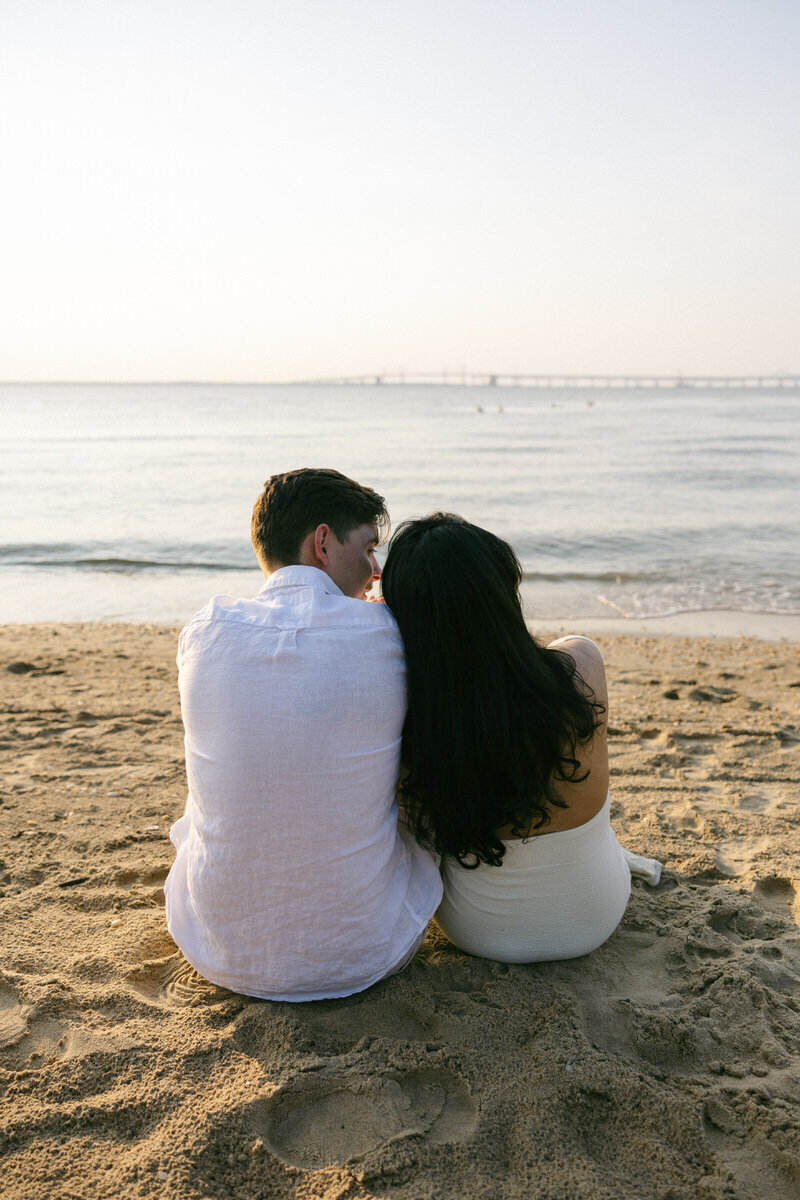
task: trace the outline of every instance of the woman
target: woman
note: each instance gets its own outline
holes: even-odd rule
[[[585,637],[565,637],[545,649],[537,644],[524,623],[519,596],[522,568],[508,543],[452,514],[435,514],[400,526],[392,538],[382,579],[383,597],[399,623],[407,659],[408,711],[403,734],[401,800],[410,828],[441,855],[445,893],[435,919],[450,940],[469,953],[509,963],[572,958],[594,950],[611,935],[624,913],[630,890],[630,872],[609,820],[606,681],[602,657],[596,645]]]

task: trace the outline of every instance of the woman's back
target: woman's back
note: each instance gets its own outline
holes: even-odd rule
[[[571,957],[588,952],[610,935],[623,913],[631,879],[608,818],[607,694],[602,654],[589,639],[572,636],[543,649],[527,630],[519,601],[520,564],[507,543],[451,514],[435,514],[401,526],[392,538],[383,577],[383,593],[398,622],[406,649],[408,709],[403,735],[401,796],[411,828],[442,855],[445,897],[438,921],[454,942],[472,953],[513,961]]]
[[[594,950],[612,934],[624,913],[630,891],[630,872],[610,824],[610,802],[608,794],[607,710],[608,704],[603,661],[599,648],[587,638],[576,636],[561,639],[551,645],[570,654],[582,681],[604,708],[592,740],[579,748],[579,781],[554,780],[555,790],[567,808],[553,808],[549,825],[516,839],[507,827],[498,831],[506,850],[500,867],[482,863],[471,870],[448,858],[442,862],[444,897],[435,919],[450,940],[471,954],[507,962],[546,961],[577,957]]]
[[[587,696],[599,706],[596,726],[590,740],[575,747],[575,753],[579,766],[570,780],[556,777],[551,780],[553,791],[566,807],[550,806],[548,823],[539,829],[531,828],[519,831],[508,825],[498,829],[498,836],[505,841],[519,835],[548,836],[555,832],[570,829],[589,821],[602,808],[608,792],[609,776],[607,739],[608,697],[604,663],[600,649],[592,640],[581,635],[570,635],[556,640],[548,646],[548,650],[557,649],[568,654],[574,662],[578,684]]]

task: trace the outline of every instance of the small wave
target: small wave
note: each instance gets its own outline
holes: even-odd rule
[[[527,582],[552,582],[556,583],[567,582],[612,583],[656,583],[671,579],[668,574],[649,572],[589,571],[582,572],[578,571],[546,572],[523,570],[522,579]]]
[[[105,546],[89,549],[85,546],[61,543],[30,545],[0,545],[0,565],[7,566],[69,570],[91,570],[128,573],[142,570],[169,571],[218,571],[245,570],[256,566],[250,552],[243,553],[241,557],[231,553],[224,547],[204,547],[197,554],[198,547],[164,547],[153,553],[129,551],[117,554]]]
[[[5,565],[53,569],[74,569],[129,572],[142,570],[177,571],[223,571],[257,569],[257,563],[226,562],[202,560],[195,561],[157,560],[114,558],[40,559],[20,559],[5,559]]]
[[[602,595],[597,595],[597,601],[612,609],[619,617],[628,620],[641,620],[658,619],[698,613],[709,613],[717,611],[741,613],[769,616],[800,616],[800,608],[731,603],[729,598],[720,598],[720,602],[695,604],[688,603],[654,608],[644,608],[634,611],[629,611]]]
[[[699,614],[719,612],[778,617],[800,617],[800,609],[794,608],[772,608],[761,606],[739,606],[721,603],[712,605],[666,607],[662,609],[646,610],[629,613],[618,609],[618,614],[625,619],[635,621],[653,620],[692,614]]]
[[[619,605],[601,594],[597,598],[599,602],[610,608],[619,615],[626,619],[631,619],[631,614],[627,612]]]
[[[256,563],[229,562],[214,560],[199,560],[195,561],[177,560],[109,558],[80,558],[71,563],[48,564],[107,570],[166,570],[170,571],[183,570],[241,570],[249,567],[258,568]]]

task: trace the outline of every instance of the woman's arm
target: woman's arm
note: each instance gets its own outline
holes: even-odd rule
[[[578,677],[576,681],[590,700],[602,706],[602,711],[597,712],[598,723],[591,740],[577,746],[575,752],[580,764],[576,773],[580,782],[553,780],[556,793],[568,804],[566,809],[552,808],[551,820],[543,832],[552,832],[577,826],[591,819],[602,807],[608,794],[609,772],[607,737],[608,709],[608,695],[604,662],[600,648],[590,639],[577,634],[558,639],[547,647],[567,653],[574,661]]]

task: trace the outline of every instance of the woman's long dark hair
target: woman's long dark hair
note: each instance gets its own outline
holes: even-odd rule
[[[517,837],[550,822],[550,806],[567,807],[554,790],[553,781],[580,782],[588,773],[581,774],[576,749],[591,739],[603,707],[589,699],[568,653],[541,648],[525,626],[519,595],[522,570],[512,548],[499,538],[453,514],[437,513],[400,525],[391,539],[382,578],[382,594],[398,623],[405,646],[408,688],[408,710],[403,732],[400,794],[411,828],[439,852],[473,868],[481,862],[499,866],[506,849],[495,831],[509,825]]]

